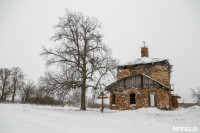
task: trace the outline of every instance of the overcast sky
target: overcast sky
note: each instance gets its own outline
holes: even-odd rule
[[[103,42],[112,49],[113,55],[116,58],[120,60],[120,63],[126,63],[140,57],[140,49],[143,41],[146,41],[149,48],[149,53],[150,57],[163,58],[167,58],[174,67],[172,75],[171,82],[175,84],[175,93],[179,94],[182,97],[181,102],[191,102],[190,92],[190,88],[195,88],[200,85],[200,4],[200,0],[125,0],[50,0],[0,0],[0,67],[5,67],[10,68],[16,66],[21,68],[26,73],[28,77],[36,81],[40,76],[44,74],[45,68],[45,60],[39,54],[43,46],[49,47],[53,45],[49,38],[54,34],[53,26],[57,24],[59,16],[63,16],[65,8],[67,8],[72,11],[80,11],[86,15],[95,17],[101,22],[103,27],[102,32],[104,36]]]

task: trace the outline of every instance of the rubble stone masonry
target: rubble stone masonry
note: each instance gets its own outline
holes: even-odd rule
[[[171,102],[172,100],[172,107],[174,108],[178,108],[179,107],[178,98],[177,96],[172,96],[171,100],[172,98]]]
[[[138,68],[128,69],[124,69],[120,71],[118,71],[117,76],[117,80],[119,80],[124,77],[132,75],[142,73],[140,74],[144,74],[148,76],[149,76],[155,80],[156,80],[168,86],[169,88],[170,86],[170,77],[169,72],[167,68],[167,67],[160,65],[156,65],[154,66],[153,66],[147,69],[148,68]]]
[[[137,108],[146,107],[150,107],[150,93],[153,92],[155,93],[156,105],[157,108],[162,109],[169,109],[172,107],[171,102],[171,96],[170,91],[162,88],[150,88],[142,89],[130,88],[125,90],[123,89],[122,89],[117,92],[113,91],[110,96],[110,109],[120,110],[124,110]],[[135,96],[136,104],[130,104],[130,94],[135,94]],[[114,94],[115,96],[115,104],[112,103],[112,100]]]

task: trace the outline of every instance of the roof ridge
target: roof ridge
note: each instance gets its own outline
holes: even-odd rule
[[[131,62],[129,62],[125,64],[117,65],[120,66],[126,66],[133,65],[146,64],[160,62],[168,60],[167,61],[170,59],[159,58],[145,57],[140,57],[142,58],[138,58]]]

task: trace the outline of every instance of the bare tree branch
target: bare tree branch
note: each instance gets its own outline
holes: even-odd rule
[[[95,88],[102,87],[103,85],[102,80],[105,76],[112,75],[117,64],[117,60],[112,58],[110,50],[102,43],[102,34],[100,33],[101,25],[97,19],[85,16],[79,12],[72,12],[66,9],[65,15],[59,19],[59,23],[55,27],[56,32],[52,39],[53,41],[61,43],[58,48],[52,49],[48,49],[44,48],[41,54],[47,58],[47,65],[58,64],[67,69],[62,69],[64,74],[66,74],[66,77],[62,78],[58,75],[45,74],[47,75],[40,80],[47,83],[49,89],[55,88],[53,90],[57,92],[64,87],[71,88],[81,88],[81,109],[84,110],[86,109],[85,101],[86,89],[90,87]],[[70,70],[71,75],[67,74]],[[91,85],[91,80],[93,82]]]

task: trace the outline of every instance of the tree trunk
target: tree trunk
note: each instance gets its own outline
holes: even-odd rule
[[[25,102],[26,103],[29,99],[29,89],[28,92],[25,93],[24,103]]]
[[[4,91],[4,87],[2,90],[1,101],[3,101]]]
[[[6,84],[5,86],[6,82],[4,80],[2,91],[1,101],[4,101],[4,94],[5,88]]]
[[[85,93],[86,91],[86,87],[85,82],[84,82],[81,89],[81,108],[79,109],[84,110],[86,110],[85,97],[86,97]]]
[[[86,58],[84,58],[83,63],[83,75],[82,80],[81,95],[81,110],[86,110],[85,98],[86,96],[85,91],[86,93],[86,76],[87,78],[86,74],[87,70],[86,72],[86,65],[85,61],[86,63]],[[86,52],[85,50],[85,54],[86,56]]]
[[[12,97],[12,103],[14,103],[14,100],[16,91],[16,87],[14,87],[14,91]]]
[[[16,90],[16,78],[14,81],[13,90],[14,88],[12,98],[12,103],[14,103],[14,101]]]
[[[85,91],[86,93],[86,83],[87,77],[86,73],[87,75],[86,63],[87,49],[87,40],[83,40],[85,41],[84,50],[83,65],[83,70],[82,68],[83,72],[82,82],[81,95],[81,110],[86,110],[85,98],[86,96]]]

